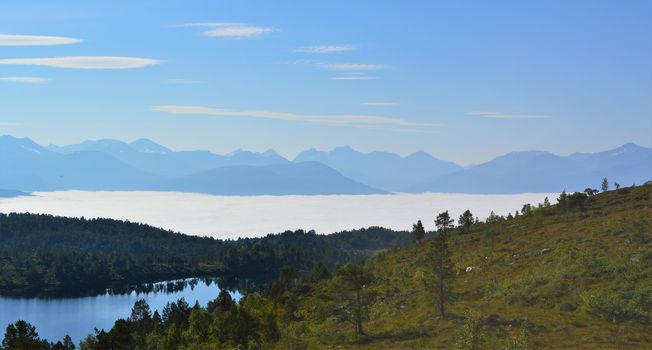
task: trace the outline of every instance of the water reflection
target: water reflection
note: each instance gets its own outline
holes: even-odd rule
[[[191,305],[198,303],[202,306],[215,299],[222,288],[228,290],[234,299],[239,300],[241,296],[239,290],[255,288],[256,282],[231,278],[221,278],[205,277],[199,278],[182,279],[117,288],[112,288],[101,294],[92,296],[65,298],[24,298],[0,297],[0,330],[4,329],[6,325],[22,319],[35,325],[40,337],[53,341],[60,340],[68,333],[76,343],[88,334],[93,332],[95,328],[109,330],[112,326],[116,319],[129,317],[134,302],[139,299],[145,299],[153,312],[157,309],[160,313],[167,303],[174,302],[183,297]]]

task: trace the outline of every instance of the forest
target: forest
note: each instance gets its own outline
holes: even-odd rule
[[[289,266],[304,272],[310,270],[315,263],[319,262],[330,268],[349,262],[360,262],[379,251],[405,245],[410,242],[410,234],[376,227],[320,236],[312,231],[289,231],[257,238],[227,240],[190,236],[163,230],[146,225],[107,219],[70,218],[30,214],[0,214],[0,294],[16,296],[68,296],[101,292],[108,288],[118,288],[128,285],[178,278],[212,276],[258,278],[265,280],[274,277],[282,266]]]

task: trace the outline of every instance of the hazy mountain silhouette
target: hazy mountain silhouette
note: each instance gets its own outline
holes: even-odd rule
[[[29,196],[29,194],[24,192],[14,190],[0,189],[0,198],[9,198],[23,196]]]
[[[390,191],[402,191],[411,186],[428,180],[433,177],[445,175],[463,169],[459,165],[437,159],[427,153],[420,151],[403,158],[395,153],[381,152],[361,153],[349,147],[338,147],[329,152],[320,151],[312,149],[303,152],[296,157],[294,161],[316,161],[332,167],[347,177],[374,187]]]
[[[185,192],[197,192],[224,195],[272,195],[295,194],[311,195],[330,194],[368,194],[383,193],[383,191],[372,188],[345,177],[333,169],[317,162],[299,162],[301,163],[278,164],[259,167],[251,166],[232,166],[214,169],[209,171],[183,177],[173,180],[163,185],[164,189]]]
[[[173,151],[150,140],[142,139],[129,143],[113,140],[86,141],[76,145],[43,147],[26,138],[0,136],[0,188],[14,189],[24,191],[42,191],[76,189],[87,190],[167,190],[237,195],[272,194],[359,194],[391,192],[413,192],[506,193],[580,191],[589,186],[598,187],[604,177],[626,186],[643,183],[652,179],[652,149],[629,143],[612,150],[595,153],[576,153],[565,157],[541,151],[512,152],[482,164],[464,168],[453,163],[439,160],[422,151],[404,157],[386,152],[361,153],[349,147],[339,147],[327,152],[313,149],[302,152],[291,162],[271,150],[260,153],[238,150],[226,155],[219,155],[206,151]]]
[[[140,139],[128,144],[124,142],[109,139],[94,141],[86,141],[78,144],[60,147],[51,145],[47,148],[60,153],[67,154],[82,151],[97,151],[106,153],[125,163],[151,173],[166,176],[184,176],[220,167],[239,165],[261,166],[266,165],[288,163],[289,161],[272,151],[260,154],[247,151],[237,151],[227,155],[219,155],[206,151],[185,151],[175,152],[148,139]]]
[[[271,150],[262,154],[245,151],[237,151],[225,156],[218,155],[205,151],[174,152],[149,140],[142,139],[129,144],[114,140],[87,141],[79,144],[61,147],[55,146],[43,147],[28,139],[20,139],[9,136],[0,136],[0,164],[11,164],[0,168],[0,187],[26,191],[79,190],[133,190],[188,191],[204,193],[238,195],[267,194],[362,194],[383,192],[344,177],[336,171],[322,164],[306,163],[291,163]]]
[[[408,188],[408,192],[455,192],[480,193],[559,192],[564,189],[568,191],[581,191],[588,187],[598,188],[603,178],[607,177],[612,183],[617,182],[624,186],[643,183],[652,179],[652,148],[646,148],[629,143],[612,150],[590,154],[578,153],[564,157],[545,152],[534,151],[526,152],[514,152],[498,157],[491,161],[443,176],[434,176],[429,180]]]

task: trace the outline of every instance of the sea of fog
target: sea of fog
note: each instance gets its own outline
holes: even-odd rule
[[[261,196],[218,196],[190,193],[162,192],[123,192],[63,191],[58,192],[38,192],[28,197],[0,198],[0,212],[26,212],[90,218],[101,217],[139,222],[188,234],[221,238],[253,237],[295,229],[313,229],[319,233],[327,233],[372,226],[380,226],[400,230],[409,230],[417,220],[422,220],[427,229],[434,229],[433,219],[437,213],[448,209],[454,219],[467,208],[477,217],[486,218],[492,210],[501,215],[518,210],[526,203],[538,204],[547,196],[552,200],[557,194],[534,193],[505,195],[483,195],[436,193],[379,195]]]

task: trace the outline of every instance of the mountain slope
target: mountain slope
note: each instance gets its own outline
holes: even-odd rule
[[[367,186],[347,178],[330,168],[322,164],[314,162],[302,162],[304,163],[281,164],[260,167],[248,166],[235,166],[218,168],[208,171],[175,179],[157,186],[157,188],[172,191],[197,192],[221,195],[314,195],[323,194],[375,194],[384,192]]]
[[[61,147],[51,146],[44,148],[28,139],[19,139],[3,135],[0,139],[0,163],[13,165],[0,168],[0,186],[30,191],[77,190],[136,190],[181,191],[226,195],[261,195],[371,194],[384,192],[346,178],[336,171],[322,164],[313,162],[291,163],[272,150],[261,153],[238,151],[224,157],[204,151],[174,152],[149,140],[141,139],[129,144],[114,140],[87,141],[79,144]]]
[[[50,151],[27,139],[19,139],[8,136],[0,136],[0,164],[12,164],[0,168],[0,183],[3,187],[14,188],[26,191],[44,191],[74,189],[87,190],[129,190],[136,189],[154,181],[159,181],[160,177],[135,168],[121,162],[103,152],[91,151],[83,151],[65,154]]]
[[[631,144],[627,144],[612,150],[590,154],[575,154],[564,157],[545,152],[514,152],[497,158],[489,162],[443,176],[435,176],[420,184],[408,188],[408,192],[454,192],[477,193],[512,193],[535,192],[551,192],[563,190],[572,191],[583,191],[589,183],[597,188],[605,176],[613,182],[618,182],[623,185],[640,184],[652,179],[652,149]]]
[[[284,326],[286,330],[302,330],[282,340],[276,348],[280,349],[301,343],[310,348],[411,349],[453,349],[463,335],[469,312],[479,321],[477,330],[484,342],[477,348],[496,349],[516,349],[507,345],[511,341],[525,342],[528,346],[516,348],[577,349],[646,349],[652,342],[652,276],[652,184],[633,188],[625,188],[589,197],[582,208],[562,210],[556,206],[534,210],[531,214],[490,224],[474,224],[469,234],[453,235],[448,239],[456,274],[447,303],[448,316],[442,320],[438,315],[433,291],[426,282],[426,256],[431,254],[429,241],[381,254],[365,264],[376,280],[365,289],[373,297],[365,336],[353,337],[353,327],[334,316],[337,306],[332,297],[337,285],[333,279],[324,281],[306,293],[298,292],[298,304],[291,315],[296,320]],[[426,223],[426,229],[434,225]]]
[[[19,191],[14,190],[0,189],[0,198],[9,198],[23,196],[30,196],[28,195],[30,194]]]
[[[424,152],[420,151],[406,157],[402,157],[396,154],[385,152],[360,153],[349,147],[338,147],[329,152],[320,151],[313,149],[302,152],[294,160],[295,162],[310,161],[320,162],[337,170],[345,176],[368,185],[390,191],[402,191],[413,184],[421,182],[431,177],[439,176],[459,170],[461,167],[453,163],[439,160]]]
[[[60,147],[51,144],[48,148],[60,153],[67,154],[82,151],[94,151],[106,153],[127,164],[151,173],[171,177],[188,175],[221,167],[240,165],[262,166],[266,165],[288,163],[288,161],[274,152],[267,152],[262,154],[245,151],[237,151],[229,155],[219,155],[206,151],[182,151],[176,152],[147,139],[140,139],[130,143],[108,139],[93,141],[86,141],[79,144]]]

